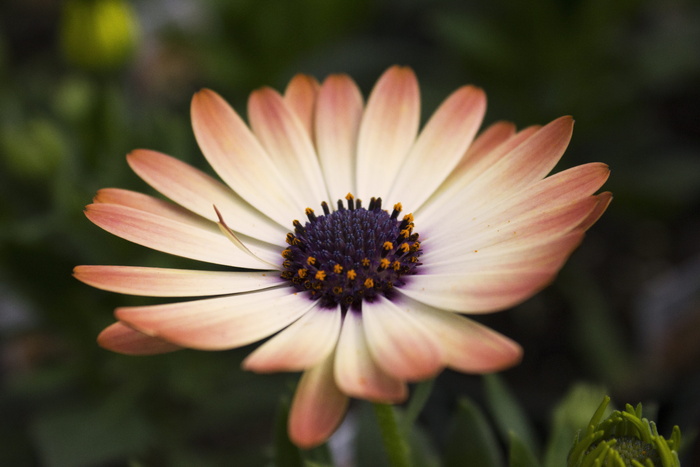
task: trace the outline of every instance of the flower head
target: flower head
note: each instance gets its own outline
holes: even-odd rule
[[[603,415],[610,401],[610,397],[606,397],[593,416],[585,432],[579,433],[569,454],[568,467],[681,467],[677,452],[680,445],[680,429],[676,425],[669,440],[659,435],[655,424],[642,416],[642,407],[639,403],[636,408],[628,404],[624,411],[615,410],[606,418],[602,420]]]
[[[511,123],[498,122],[476,137],[487,104],[482,90],[466,85],[449,96],[419,132],[420,100],[416,75],[409,68],[391,67],[379,80],[365,104],[356,84],[346,75],[331,75],[321,84],[302,74],[291,81],[283,95],[267,87],[254,92],[248,102],[249,127],[220,96],[206,89],[194,95],[191,120],[201,151],[224,183],[166,154],[138,149],[126,158],[135,173],[175,203],[126,190],[102,189],[86,210],[87,217],[101,228],[131,241],[166,253],[232,267],[223,271],[180,270],[119,266],[78,266],[75,277],[98,288],[134,295],[200,298],[177,303],[116,309],[117,322],[103,331],[97,340],[103,347],[126,354],[153,354],[188,348],[210,350],[229,349],[269,338],[245,359],[243,367],[256,372],[303,371],[290,412],[289,435],[299,446],[308,447],[321,443],[338,427],[350,397],[393,403],[406,399],[407,383],[433,377],[445,367],[472,373],[493,372],[516,364],[522,349],[509,339],[460,314],[499,311],[523,301],[548,284],[610,202],[610,193],[595,194],[609,175],[604,163],[586,164],[546,177],[560,159],[571,137],[573,121],[568,117],[517,132]]]

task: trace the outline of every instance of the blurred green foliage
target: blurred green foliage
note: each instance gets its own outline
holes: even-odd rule
[[[478,407],[489,407],[501,437],[481,431],[472,434],[500,447],[515,429],[515,441],[541,455],[534,439],[547,439],[554,404],[580,378],[607,386],[617,398],[660,402],[660,431],[675,424],[691,431],[700,425],[699,341],[687,331],[700,325],[700,279],[692,271],[700,259],[700,59],[700,5],[691,0],[537,0],[532,2],[435,0],[298,0],[151,0],[129,3],[139,35],[119,36],[86,60],[82,54],[97,46],[84,19],[78,32],[69,30],[68,8],[96,9],[101,0],[63,2],[11,0],[0,4],[0,363],[0,466],[117,466],[266,465],[274,462],[275,419],[280,397],[290,396],[297,375],[255,376],[238,369],[248,349],[214,353],[184,351],[159,357],[135,358],[111,354],[95,346],[95,336],[109,322],[116,306],[151,302],[94,290],[71,279],[71,268],[78,264],[182,265],[189,263],[118,240],[89,223],[81,213],[97,189],[112,186],[151,191],[129,171],[123,155],[138,147],[160,150],[206,169],[189,127],[189,98],[200,87],[214,88],[243,113],[248,92],[265,84],[281,89],[296,72],[310,73],[321,79],[330,72],[350,73],[367,93],[382,70],[395,63],[413,66],[421,82],[425,117],[457,86],[471,82],[484,88],[489,96],[488,122],[505,119],[524,127],[571,113],[577,120],[574,139],[561,168],[591,161],[606,161],[614,170],[606,188],[616,193],[613,205],[563,271],[561,281],[517,309],[481,319],[524,345],[524,363],[505,374],[509,390],[479,391],[480,379],[448,372],[439,377],[419,421],[419,445],[430,446],[427,466],[443,453],[451,466],[464,451],[448,428],[485,419]],[[351,413],[360,429],[358,460],[380,459],[363,404]],[[515,425],[493,410],[491,396],[517,401],[523,412]],[[698,447],[686,446],[687,465],[700,462]],[[555,427],[565,423],[556,411]],[[322,464],[325,457],[305,457]]]

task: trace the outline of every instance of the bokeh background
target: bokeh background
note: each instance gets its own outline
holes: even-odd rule
[[[249,91],[266,84],[281,90],[296,72],[310,73],[320,79],[333,71],[351,74],[366,94],[382,71],[392,64],[411,65],[419,77],[426,117],[450,91],[467,82],[484,87],[490,101],[485,123],[509,119],[521,128],[571,113],[576,119],[574,139],[559,169],[591,161],[606,161],[613,170],[606,188],[614,192],[614,202],[550,288],[517,308],[479,319],[520,342],[526,350],[523,363],[502,377],[531,420],[541,444],[547,439],[553,407],[577,381],[599,384],[618,404],[642,402],[654,409],[663,435],[678,423],[685,434],[684,466],[700,465],[700,449],[693,435],[700,425],[700,137],[700,3],[690,0],[537,0],[528,2],[435,0],[70,0],[7,0],[0,4],[0,466],[179,466],[268,465],[279,400],[291,396],[297,375],[256,376],[238,368],[250,348],[214,353],[187,351],[156,357],[124,357],[96,347],[95,338],[118,306],[153,302],[95,290],[70,277],[77,264],[199,266],[116,239],[91,224],[81,212],[98,188],[115,186],[153,192],[128,169],[124,155],[133,148],[154,148],[205,168],[189,124],[189,99],[200,87],[214,88],[244,114]],[[482,378],[446,372],[438,378],[420,422],[439,455],[457,398],[464,396],[484,401]],[[360,465],[383,465],[381,457]]]

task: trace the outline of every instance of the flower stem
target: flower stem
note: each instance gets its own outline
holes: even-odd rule
[[[379,426],[384,445],[388,455],[392,467],[410,467],[411,465],[409,446],[405,439],[397,421],[396,414],[393,406],[388,404],[374,403],[373,405]]]

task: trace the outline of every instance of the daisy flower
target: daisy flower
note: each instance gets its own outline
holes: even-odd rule
[[[516,130],[511,123],[497,122],[476,136],[487,106],[483,90],[472,86],[460,87],[441,104],[420,131],[420,97],[417,79],[410,68],[394,66],[381,76],[365,103],[357,85],[347,75],[331,75],[321,83],[304,74],[293,78],[282,95],[268,87],[252,92],[248,104],[248,125],[218,94],[206,89],[195,94],[191,107],[193,130],[204,156],[222,181],[167,155],[149,150],[135,150],[126,157],[136,174],[171,201],[114,188],[100,190],[85,212],[90,221],[112,234],[162,252],[229,267],[212,271],[116,266],[77,266],[74,275],[91,286],[124,294],[195,299],[152,306],[123,307],[115,310],[116,321],[97,337],[101,347],[127,354],[158,354],[185,348],[208,350],[231,349],[267,339],[242,362],[245,369],[257,372],[303,371],[291,408],[288,434],[297,445],[306,448],[323,443],[342,421],[350,397],[385,403],[399,403],[407,398],[407,383],[432,378],[446,367],[466,373],[487,373],[507,368],[520,361],[522,350],[515,342],[461,315],[497,312],[525,300],[548,284],[610,202],[610,193],[594,194],[609,176],[606,164],[588,163],[547,177],[571,139],[573,120],[564,116],[544,126]]]

